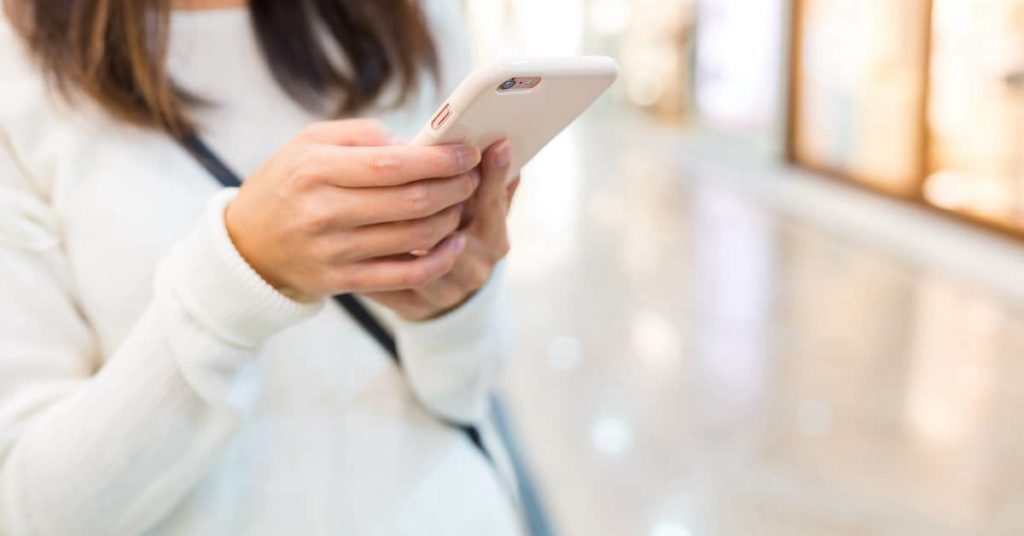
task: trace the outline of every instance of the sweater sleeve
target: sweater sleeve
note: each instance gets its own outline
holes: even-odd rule
[[[7,536],[111,536],[139,534],[169,514],[209,468],[230,437],[254,385],[255,350],[270,335],[315,313],[318,306],[294,303],[265,284],[235,251],[223,226],[223,209],[233,192],[219,194],[193,233],[174,247],[161,262],[154,280],[155,296],[118,348],[110,356],[101,356],[88,322],[77,305],[55,215],[33,188],[0,121],[0,304],[0,392],[0,534]]]
[[[402,361],[405,378],[413,393],[424,407],[446,420],[463,424],[478,423],[487,416],[489,399],[495,387],[499,370],[512,352],[510,332],[503,305],[502,280],[503,264],[499,264],[488,283],[462,306],[442,317],[424,322],[409,322],[378,307],[394,331]]]

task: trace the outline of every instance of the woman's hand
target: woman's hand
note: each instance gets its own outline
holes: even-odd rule
[[[451,272],[460,253],[469,245],[461,234],[454,234],[460,223],[464,202],[474,194],[480,181],[473,171],[482,159],[478,149],[461,145],[426,147],[391,145],[392,138],[379,122],[364,120],[322,122],[308,127],[246,180],[224,216],[228,232],[238,251],[260,276],[277,289],[296,299],[308,301],[337,293],[391,291],[422,287]],[[420,258],[406,254],[417,249],[429,252]]]
[[[451,271],[442,277],[419,287],[400,291],[369,293],[368,297],[393,310],[407,320],[420,321],[439,316],[461,305],[487,282],[495,266],[510,250],[506,225],[506,217],[519,182],[518,178],[506,186],[511,149],[506,141],[494,145],[485,152],[480,168],[472,173],[480,173],[482,177],[478,191],[472,199],[467,202],[460,234],[465,236],[466,243],[465,250],[458,258]]]

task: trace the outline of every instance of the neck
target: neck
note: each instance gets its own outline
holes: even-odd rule
[[[172,0],[172,9],[186,11],[216,10],[221,9],[226,9],[244,7],[248,6],[248,0]]]

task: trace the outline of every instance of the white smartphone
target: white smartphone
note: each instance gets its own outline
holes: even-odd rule
[[[514,59],[497,61],[472,72],[440,107],[428,124],[424,126],[413,144],[434,145],[466,142],[471,143],[483,150],[500,139],[510,140],[512,156],[508,179],[516,177],[523,166],[560,132],[585,111],[616,79],[618,70],[615,61],[608,57],[586,56],[574,57]]]

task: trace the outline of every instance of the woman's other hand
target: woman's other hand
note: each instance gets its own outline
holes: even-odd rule
[[[465,249],[455,263],[451,271],[438,279],[418,287],[399,291],[369,293],[368,297],[393,310],[407,320],[420,321],[437,317],[456,308],[468,299],[488,281],[496,265],[510,250],[506,224],[507,215],[520,179],[506,184],[510,159],[510,148],[508,142],[499,142],[486,151],[479,169],[472,171],[481,175],[480,186],[473,198],[465,203],[464,223],[457,234],[465,237]]]
[[[481,159],[479,150],[466,144],[429,147],[392,145],[392,137],[378,121],[348,120],[319,123],[308,127],[244,182],[238,195],[225,212],[225,225],[239,253],[262,278],[280,291],[303,302],[345,292],[376,292],[423,288],[456,269],[460,252],[481,247],[457,231],[463,214],[463,205],[477,190],[480,176],[475,170]],[[429,252],[421,257],[407,255],[416,249]]]

